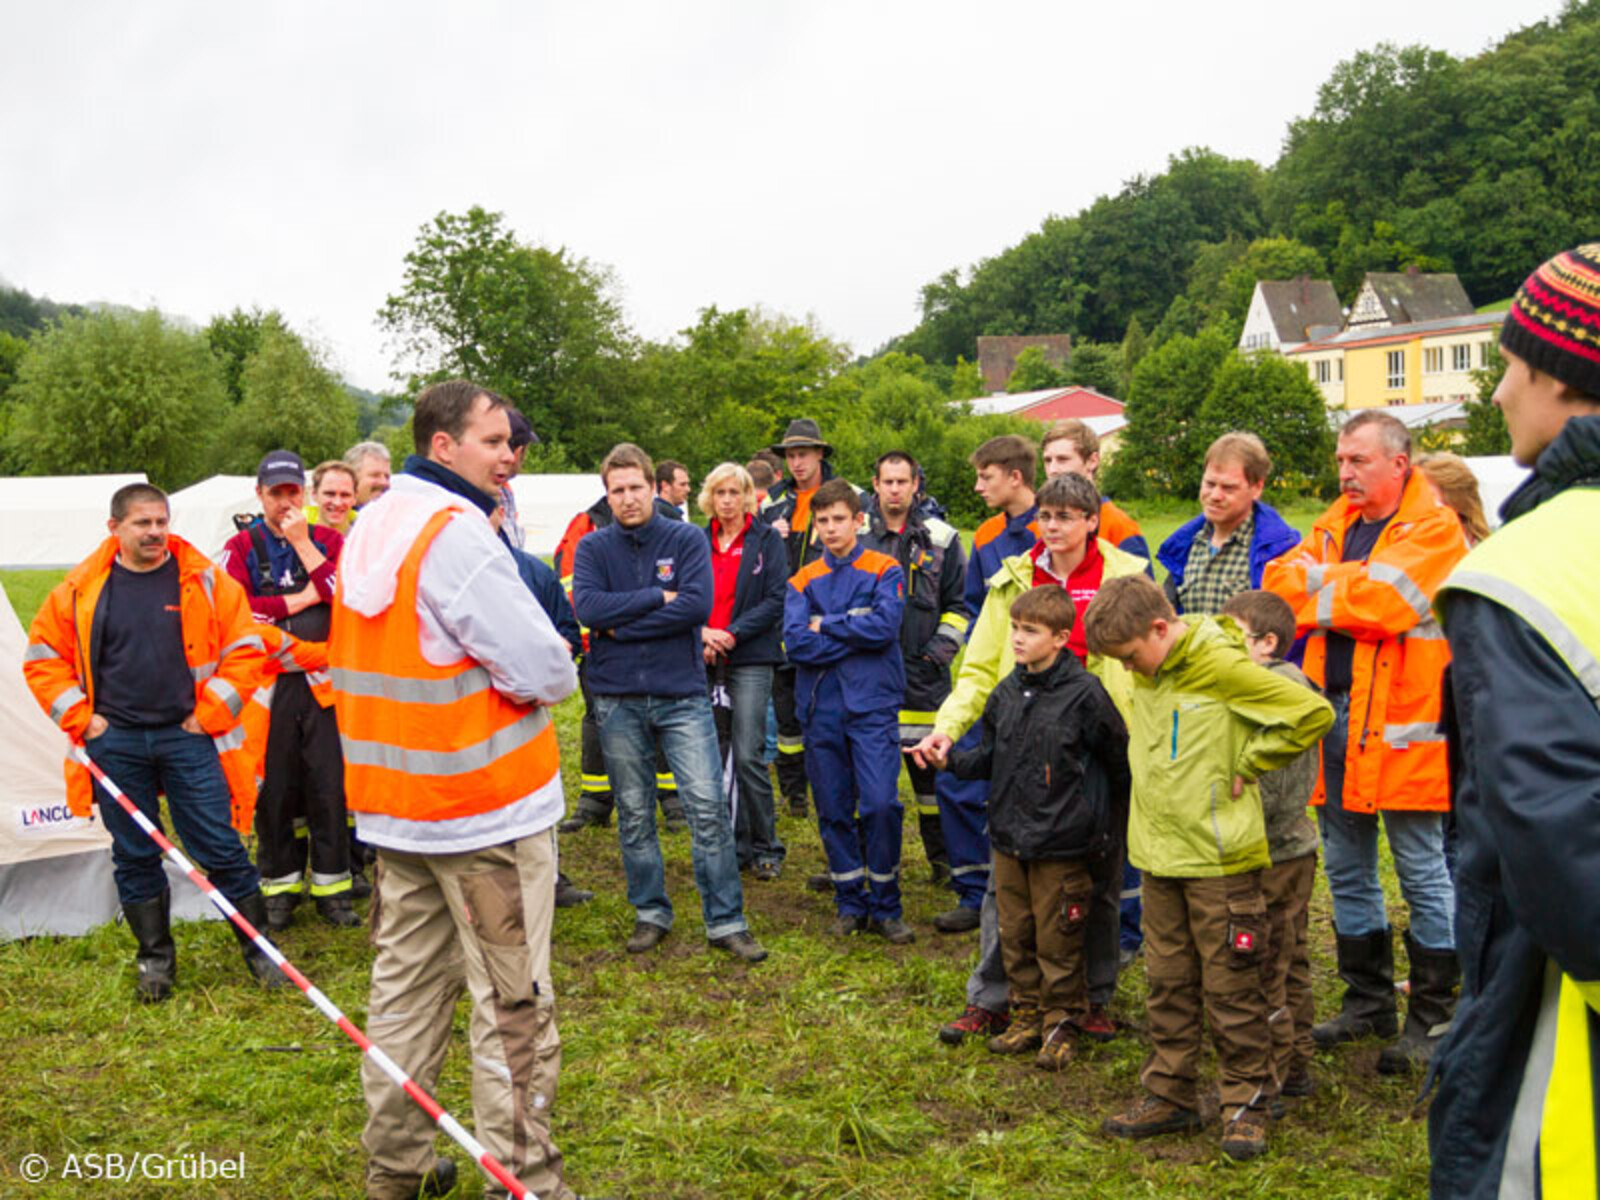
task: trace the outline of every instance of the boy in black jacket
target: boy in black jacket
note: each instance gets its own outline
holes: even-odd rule
[[[1010,609],[1015,670],[991,693],[982,716],[980,746],[950,754],[950,770],[960,778],[989,778],[989,825],[1002,951],[1010,987],[1011,1025],[986,1043],[992,1053],[1017,1054],[1037,1049],[1036,1067],[1061,1071],[1077,1051],[1077,1023],[1089,1010],[1084,942],[1093,886],[1089,862],[1110,848],[1114,823],[1126,818],[1130,787],[1127,728],[1102,685],[1065,649],[1075,616],[1073,603],[1065,589],[1041,586],[1019,596]]]

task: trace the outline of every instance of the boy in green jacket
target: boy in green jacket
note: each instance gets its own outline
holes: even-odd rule
[[[1135,1138],[1199,1127],[1197,1071],[1202,1029],[1209,1020],[1219,1053],[1223,1153],[1238,1160],[1252,1159],[1266,1150],[1272,1051],[1262,965],[1270,939],[1260,872],[1271,864],[1257,779],[1264,773],[1284,766],[1317,742],[1332,723],[1332,709],[1320,696],[1249,661],[1238,627],[1228,618],[1180,621],[1159,586],[1142,574],[1105,581],[1085,615],[1089,649],[1134,672],[1129,751],[1132,780],[1128,856],[1145,873],[1143,924],[1148,983],[1147,1011],[1153,1048],[1140,1076],[1148,1095],[1102,1125],[1112,1135]]]

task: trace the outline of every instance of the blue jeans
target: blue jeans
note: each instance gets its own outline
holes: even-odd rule
[[[762,864],[781,864],[787,851],[777,833],[771,775],[763,755],[772,682],[772,667],[767,665],[727,666],[726,681],[732,707],[731,743],[736,793],[734,825],[738,859],[741,867]]]
[[[178,725],[150,728],[111,728],[85,745],[90,756],[145,816],[160,828],[159,796],[165,792],[173,824],[186,854],[205,870],[212,883],[234,903],[260,890],[259,877],[231,823],[231,797],[212,738],[187,732]],[[155,899],[168,890],[161,849],[98,783],[94,790],[106,828],[112,838],[114,877],[120,902],[125,906]]]
[[[717,735],[708,697],[703,694],[685,697],[594,695],[595,713],[617,808],[619,840],[629,899],[639,921],[671,929],[674,909],[666,892],[663,863],[655,822],[655,747],[659,739],[676,782],[691,835],[694,877],[701,897],[706,936],[714,939],[747,929],[730,813],[723,797]]]
[[[1401,889],[1410,910],[1410,932],[1419,945],[1432,950],[1453,950],[1454,889],[1446,867],[1441,813],[1411,811],[1349,812],[1342,805],[1349,722],[1349,695],[1329,695],[1336,717],[1322,744],[1326,798],[1319,820],[1324,849],[1324,868],[1328,879],[1337,930],[1343,936],[1360,937],[1389,928],[1378,868],[1378,828],[1380,817],[1387,835]]]

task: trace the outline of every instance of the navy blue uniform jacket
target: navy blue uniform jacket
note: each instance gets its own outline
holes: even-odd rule
[[[904,577],[895,559],[857,544],[848,556],[840,559],[827,552],[790,578],[784,613],[784,637],[789,659],[797,665],[796,700],[802,719],[809,720],[816,684],[828,670],[837,670],[846,713],[857,714],[900,709],[904,688],[904,669],[898,640],[904,606]],[[820,629],[814,633],[809,626],[812,617],[822,617]]]

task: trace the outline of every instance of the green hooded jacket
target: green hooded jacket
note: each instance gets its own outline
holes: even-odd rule
[[[1153,678],[1132,675],[1129,758],[1133,778],[1127,855],[1134,865],[1159,876],[1184,878],[1235,875],[1271,865],[1258,782],[1263,773],[1284,767],[1317,743],[1334,720],[1332,707],[1315,692],[1250,661],[1238,626],[1228,617],[1191,619]],[[1241,796],[1232,797],[1232,781],[1237,774],[1246,781]]]
[[[990,576],[984,604],[969,633],[965,655],[953,689],[937,712],[933,729],[956,741],[981,718],[989,694],[1016,666],[1010,642],[1010,607],[1019,595],[1032,588],[1034,564],[1028,552],[1004,559],[996,572]],[[1125,720],[1128,716],[1131,690],[1128,673],[1118,664],[1091,653],[1084,666],[1102,683]],[[1101,582],[1120,576],[1145,573],[1146,560],[1121,550],[1101,537],[1097,545],[1105,564]]]

